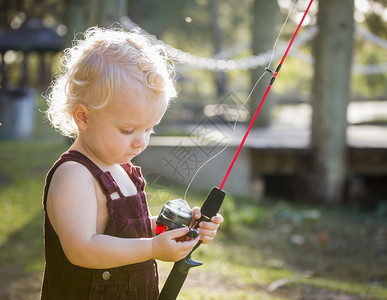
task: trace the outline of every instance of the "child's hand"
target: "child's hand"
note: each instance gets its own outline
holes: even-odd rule
[[[203,244],[206,244],[211,242],[215,236],[217,232],[219,225],[220,224],[224,221],[223,217],[219,214],[217,214],[217,215],[211,218],[211,222],[205,222],[203,221],[199,223],[199,227],[197,229],[199,232],[199,237]],[[200,219],[201,215],[200,208],[195,206],[192,210],[192,217],[194,221]]]
[[[184,258],[190,253],[193,248],[199,241],[199,237],[191,240],[181,242],[177,242],[175,239],[183,236],[187,234],[189,230],[188,227],[171,230],[163,233],[156,236],[152,239],[152,247],[153,257],[163,261],[174,262]]]

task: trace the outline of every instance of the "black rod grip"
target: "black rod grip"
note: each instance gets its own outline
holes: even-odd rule
[[[201,214],[211,219],[211,218],[217,214],[222,204],[225,197],[225,192],[216,187],[213,187],[209,194],[207,196],[201,208]]]
[[[182,272],[178,270],[178,266],[175,262],[175,264],[166,281],[161,292],[158,297],[157,300],[169,300],[176,299],[181,289],[188,274],[189,273]]]

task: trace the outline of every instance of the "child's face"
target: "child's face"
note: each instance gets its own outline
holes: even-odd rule
[[[108,164],[128,163],[133,158],[142,152],[148,145],[150,136],[153,131],[153,127],[157,125],[165,113],[168,104],[166,99],[151,99],[149,94],[142,91],[123,92],[103,109],[90,112],[87,129],[83,134],[86,144],[91,155],[102,162]]]

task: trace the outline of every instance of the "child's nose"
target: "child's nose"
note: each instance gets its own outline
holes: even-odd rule
[[[138,133],[132,143],[134,148],[144,148],[147,144],[147,134],[145,133]]]

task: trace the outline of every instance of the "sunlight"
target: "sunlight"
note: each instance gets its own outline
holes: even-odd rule
[[[356,9],[363,13],[366,13],[370,11],[370,6],[367,0],[355,0],[355,5]]]

